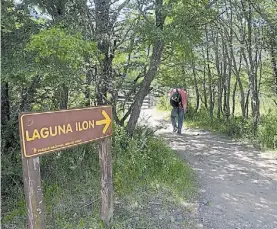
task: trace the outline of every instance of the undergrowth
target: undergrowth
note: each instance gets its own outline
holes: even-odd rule
[[[273,111],[272,109],[267,109],[266,113],[264,112],[261,114],[260,121],[258,125],[258,129],[255,133],[251,118],[245,120],[240,116],[234,116],[229,118],[228,121],[225,116],[220,118],[214,117],[212,121],[209,114],[209,111],[205,109],[201,109],[197,112],[195,112],[195,108],[189,103],[188,109],[185,115],[185,122],[187,126],[192,127],[198,127],[203,129],[220,133],[233,137],[233,138],[249,140],[257,146],[264,149],[277,149],[277,110]],[[159,99],[157,106],[158,110],[169,111],[173,108],[169,105],[168,96],[164,96]]]
[[[160,97],[157,103],[157,109],[163,111],[168,111],[172,109],[172,108],[169,102],[169,97],[167,96],[163,96],[161,97]]]
[[[255,134],[251,119],[245,120],[241,117],[232,117],[228,120],[222,117],[211,120],[208,111],[204,110],[200,110],[199,112],[189,112],[186,116],[186,124],[187,126],[203,128],[203,129],[225,134],[234,138],[250,140],[251,141],[261,148],[268,149],[277,149],[277,114],[271,111],[261,116],[257,131]]]
[[[99,229],[104,228],[100,219],[100,173],[98,151],[98,147],[97,143],[92,143],[41,157],[41,170],[44,200],[44,212],[46,219],[46,229],[76,229],[95,228]],[[139,194],[143,199],[145,189],[156,191],[162,188],[170,191],[175,199],[180,195],[188,199],[195,191],[193,176],[192,170],[158,137],[154,136],[154,131],[146,127],[138,127],[135,131],[133,137],[129,137],[124,128],[114,125],[112,149],[113,149],[113,168],[114,198],[118,201],[120,201],[128,196],[128,201],[135,201]],[[11,192],[4,194],[2,207],[2,228],[16,229],[26,228],[26,209],[22,183],[17,181],[17,185],[5,183],[5,189]],[[122,217],[117,217],[117,210],[114,212],[116,228],[126,228]],[[16,172],[20,171],[21,165],[13,165],[18,168]],[[18,177],[23,177],[18,173]],[[6,159],[2,157],[2,161]]]
[[[145,185],[150,183],[164,185],[170,187],[171,190],[178,195],[183,193],[184,189],[189,190],[193,193],[194,186],[193,181],[192,172],[188,165],[184,164],[184,161],[179,158],[176,153],[165,144],[161,138],[154,136],[154,132],[146,127],[140,127],[136,129],[133,137],[129,138],[123,128],[117,128],[117,137],[114,142],[114,148],[116,153],[114,165],[115,179],[114,181],[117,193],[123,195],[130,192],[139,185]]]

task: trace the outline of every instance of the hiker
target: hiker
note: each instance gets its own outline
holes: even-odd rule
[[[173,128],[173,132],[178,132],[176,133],[181,134],[182,127],[183,125],[184,115],[186,111],[187,105],[187,94],[186,89],[185,89],[181,87],[179,88],[178,88],[171,90],[170,95],[170,103],[172,107],[171,116],[171,120]],[[176,124],[176,116],[178,116],[178,127]]]

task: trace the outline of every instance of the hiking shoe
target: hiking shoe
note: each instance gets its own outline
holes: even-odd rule
[[[173,132],[177,132],[178,128],[176,127],[174,127]]]
[[[181,135],[181,131],[179,130],[178,129],[177,134]]]

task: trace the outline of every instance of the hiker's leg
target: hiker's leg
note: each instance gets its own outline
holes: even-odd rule
[[[173,130],[174,131],[175,131],[177,127],[176,122],[176,117],[178,112],[178,108],[173,107],[171,113],[171,119]]]
[[[178,111],[178,133],[181,133],[182,128],[184,120],[184,112],[183,108],[179,108]]]

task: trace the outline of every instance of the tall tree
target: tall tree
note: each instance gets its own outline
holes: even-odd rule
[[[140,114],[140,110],[145,96],[148,94],[151,83],[156,75],[157,70],[160,64],[163,51],[164,47],[164,40],[162,36],[162,34],[166,17],[166,12],[164,9],[164,5],[163,0],[155,0],[155,24],[156,36],[154,39],[151,58],[150,60],[150,64],[148,70],[145,75],[139,90],[132,105],[130,116],[127,127],[129,133],[132,133],[136,125],[138,118]]]

